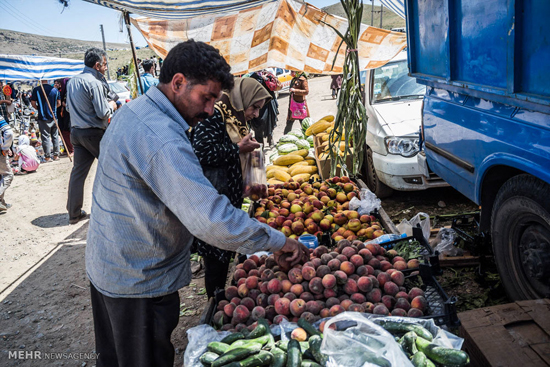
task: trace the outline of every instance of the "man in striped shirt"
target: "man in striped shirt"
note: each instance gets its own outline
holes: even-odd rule
[[[215,48],[204,43],[191,40],[177,45],[170,51],[161,70],[159,85],[151,87],[146,94],[123,106],[113,119],[101,142],[99,161],[93,190],[92,209],[86,248],[86,271],[91,283],[91,294],[98,359],[97,366],[172,367],[174,362],[174,349],[169,337],[178,324],[179,302],[178,290],[191,282],[190,251],[194,236],[219,248],[249,254],[263,250],[272,252],[281,264],[291,267],[310,252],[296,240],[287,238],[280,232],[247,216],[245,212],[232,206],[228,198],[217,191],[205,177],[189,138],[189,129],[214,112],[214,103],[224,89],[233,88],[233,77],[228,64]]]

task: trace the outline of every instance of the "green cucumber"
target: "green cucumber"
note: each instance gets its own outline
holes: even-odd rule
[[[227,350],[228,351],[233,350],[237,348],[245,348],[252,344],[259,344],[263,347],[266,343],[268,343],[270,339],[270,335],[264,335],[264,336],[254,339],[250,339],[248,340],[244,339],[238,340],[231,344]]]
[[[210,366],[212,362],[218,358],[219,356],[219,355],[213,352],[207,351],[200,357],[200,362],[205,365]]]
[[[288,344],[287,359],[286,367],[301,367],[302,361],[302,354],[300,344],[297,340],[293,339],[291,339]]]
[[[250,330],[249,330],[246,328],[243,329],[239,332],[242,333],[245,337],[246,339],[250,334]]]
[[[287,340],[285,341],[281,340],[277,342],[276,341],[276,346],[282,350],[286,352],[288,351],[288,347],[289,341]],[[299,342],[301,349],[302,353],[309,349],[309,346],[308,342]]]
[[[266,327],[262,324],[258,323],[257,325],[252,332],[248,335],[247,339],[255,339],[259,337],[264,336],[268,331]]]
[[[420,337],[416,338],[416,344],[419,351],[423,352],[426,356],[434,362],[445,365],[459,366],[464,366],[470,362],[468,354],[462,351],[449,348],[442,347],[432,343],[429,341]]]
[[[221,342],[226,344],[230,345],[234,342],[238,340],[245,339],[245,337],[243,333],[239,332],[235,333],[232,333],[227,336],[221,340]]]
[[[260,325],[264,325],[264,326],[269,333],[271,333],[271,329],[267,320],[263,318],[261,318],[257,320],[259,326]]]
[[[418,324],[405,322],[387,321],[385,320],[375,321],[376,323],[392,334],[402,334],[406,333],[410,331],[414,331],[418,336],[423,338],[429,341],[433,341],[433,335],[426,329]]]
[[[240,361],[251,355],[258,353],[261,349],[261,344],[255,343],[245,347],[238,348],[228,351],[212,362],[211,367],[220,367],[235,361]]]
[[[415,355],[418,351],[416,344],[417,335],[414,331],[410,331],[403,336],[405,347],[408,353],[412,354],[410,355]]]
[[[273,356],[273,358],[272,367],[284,367],[286,363],[287,358],[287,354],[282,350],[276,347],[275,347],[270,350]]]
[[[305,358],[302,362],[301,367],[322,367],[321,365],[314,361],[306,359]]]
[[[326,364],[327,357],[321,353],[321,348],[322,340],[320,336],[316,335],[309,337],[309,348],[311,351],[313,355],[315,360],[322,365]]]
[[[299,326],[305,330],[310,336],[317,335],[321,336],[321,333],[311,325],[308,321],[303,318],[300,318],[298,321],[298,326]]]
[[[220,342],[212,342],[207,345],[208,352],[209,351],[213,352],[219,355],[223,354],[231,347],[228,344]]]
[[[414,367],[426,367],[426,364],[428,359],[426,355],[422,352],[418,351],[411,359],[411,363],[412,363]]]
[[[253,355],[252,355],[243,360],[238,363],[242,367],[250,367],[267,366],[271,364],[273,360],[273,355],[269,352],[262,350],[257,354]]]

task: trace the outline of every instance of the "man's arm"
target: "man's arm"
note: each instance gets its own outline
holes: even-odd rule
[[[95,85],[91,89],[92,98],[92,102],[97,117],[101,119],[106,119],[112,114],[114,110],[109,103],[104,95],[102,87]]]
[[[281,250],[286,243],[286,237],[280,232],[249,217],[245,212],[232,206],[227,197],[220,195],[204,176],[200,165],[189,142],[180,140],[165,143],[162,148],[153,154],[143,177],[152,190],[159,198],[178,218],[181,222],[193,235],[206,242],[223,249],[251,254],[260,250],[275,251]]]
[[[33,100],[32,99],[31,104],[34,109],[38,109],[37,102]]]

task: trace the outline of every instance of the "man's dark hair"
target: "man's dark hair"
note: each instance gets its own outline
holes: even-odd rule
[[[153,67],[154,66],[154,62],[152,60],[146,59],[148,60],[144,60],[142,64],[144,71],[146,72],[150,71]]]
[[[159,78],[160,83],[170,83],[174,75],[181,72],[191,84],[204,84],[210,80],[221,83],[222,89],[229,90],[233,88],[234,83],[233,76],[230,72],[230,67],[226,61],[221,55],[217,49],[203,42],[196,42],[192,39],[185,42],[180,43],[171,49],[163,63]]]
[[[84,64],[89,67],[93,67],[97,62],[103,63],[103,57],[107,57],[107,53],[103,50],[98,48],[91,48],[86,51],[85,55]]]

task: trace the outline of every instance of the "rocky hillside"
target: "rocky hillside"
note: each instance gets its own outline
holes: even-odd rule
[[[97,47],[102,48],[102,42],[87,41],[65,38],[51,37],[0,29],[0,53],[11,54],[22,54],[46,56],[55,56],[62,57],[67,54],[81,53],[91,47]],[[129,48],[127,44],[111,43],[107,43],[107,48],[114,50]]]

